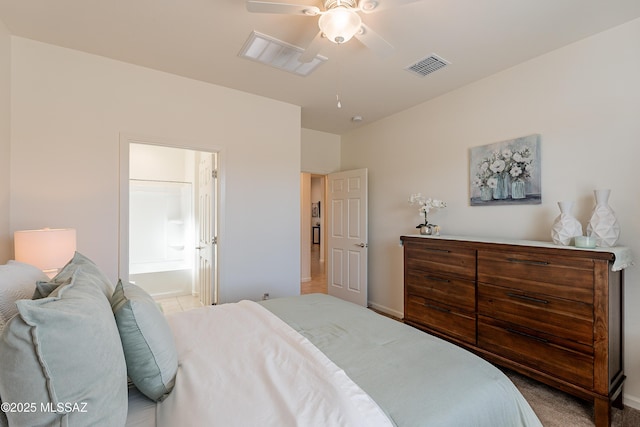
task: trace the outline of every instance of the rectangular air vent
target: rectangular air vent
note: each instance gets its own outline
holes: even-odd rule
[[[450,63],[434,54],[431,55],[413,64],[406,67],[405,70],[409,71],[423,77],[433,72],[446,66]]]
[[[238,56],[255,61],[286,71],[302,76],[307,76],[328,59],[324,56],[318,55],[312,60],[306,63],[298,61],[304,49],[287,43],[269,36],[253,31],[240,52]]]

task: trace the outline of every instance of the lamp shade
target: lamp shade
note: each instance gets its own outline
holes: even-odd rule
[[[340,6],[329,10],[320,16],[318,23],[320,29],[330,41],[339,44],[347,42],[360,30],[362,23],[360,16],[354,11]]]
[[[14,232],[14,238],[15,260],[33,265],[47,273],[55,273],[67,263],[74,255],[76,248],[76,229],[53,229],[45,228],[43,229],[18,231]]]

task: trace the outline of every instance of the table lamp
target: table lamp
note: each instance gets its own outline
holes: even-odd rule
[[[36,230],[24,230],[14,232],[14,238],[15,260],[33,265],[40,269],[51,279],[74,255],[76,248],[76,229],[57,229],[45,228]]]

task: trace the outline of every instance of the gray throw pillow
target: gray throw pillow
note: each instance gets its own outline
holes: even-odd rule
[[[69,280],[77,268],[83,267],[84,274],[92,276],[92,285],[97,286],[108,299],[112,296],[114,289],[113,284],[94,262],[79,252],[75,252],[74,256],[60,271],[54,278],[44,283],[40,283],[38,288],[39,296],[43,298],[49,295],[47,292],[52,292],[59,285]]]
[[[25,263],[11,260],[6,265],[0,265],[0,332],[3,330],[2,326],[17,314],[17,308],[15,302],[21,299],[29,299],[32,297],[37,281],[45,281],[49,279],[43,272],[36,267]]]
[[[21,300],[17,302],[18,313],[7,325],[0,339],[0,358],[2,365],[0,372],[0,395],[4,402],[27,402],[36,404],[35,412],[10,412],[6,414],[10,425],[57,425],[61,426],[74,425],[122,426],[126,423],[127,409],[127,387],[126,366],[121,343],[109,302],[96,282],[96,276],[90,267],[86,273],[83,266],[78,266],[70,278],[70,283],[59,288],[50,297],[37,300]]]
[[[141,288],[133,284],[124,284],[119,280],[111,300],[112,309],[115,315],[127,365],[127,371],[130,379],[142,393],[151,399],[157,401],[163,400],[173,389],[178,366],[177,351],[171,330],[164,316],[151,296]]]
[[[65,283],[46,282],[38,281],[35,286],[35,290],[31,299],[35,300],[48,297],[51,293],[59,287],[64,285]],[[65,282],[68,283],[68,281]]]
[[[4,412],[2,411],[0,411],[0,427],[8,427],[8,421]],[[2,399],[0,397],[0,404],[2,403]]]

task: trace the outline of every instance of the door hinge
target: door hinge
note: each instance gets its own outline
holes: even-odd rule
[[[218,172],[215,168],[213,171],[212,169],[212,178],[217,179],[218,177]]]
[[[216,245],[218,241],[217,236],[213,236],[212,240],[212,244],[215,245]]]

